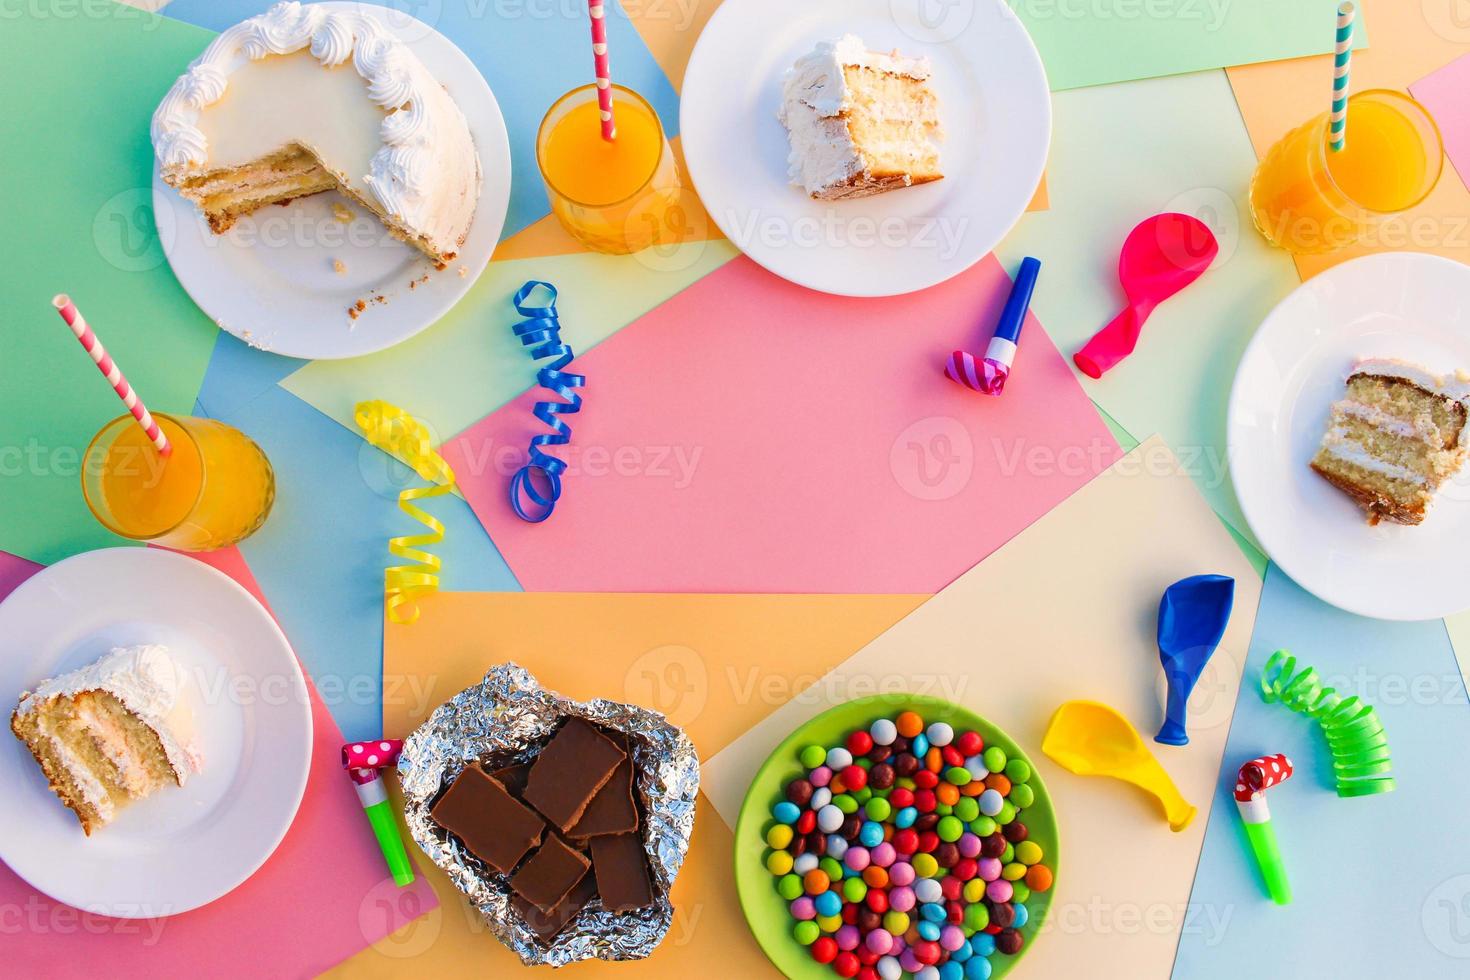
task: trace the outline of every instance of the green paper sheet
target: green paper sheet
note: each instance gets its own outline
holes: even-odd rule
[[[1242,351],[1266,313],[1299,282],[1289,255],[1268,245],[1253,229],[1245,204],[1247,185],[1256,161],[1224,72],[1215,71],[1058,93],[1054,96],[1055,124],[1049,170],[1052,210],[1027,215],[996,251],[1011,270],[1028,254],[1043,261],[1032,308],[1067,358],[1122,309],[1125,299],[1117,279],[1118,253],[1127,233],[1143,218],[1167,210],[1194,214],[1213,228],[1222,246],[1214,265],[1201,279],[1159,307],[1145,325],[1137,351],[1098,381],[1077,376],[1092,399],[1128,433],[1163,435],[1217,513],[1257,551],[1230,484],[1226,456],[1226,411],[1230,387]]]
[[[559,289],[558,307],[563,339],[579,355],[739,254],[726,240],[686,243],[667,253],[648,252],[633,256],[578,254],[490,262],[471,292],[430,330],[387,351],[350,360],[313,362],[282,381],[282,386],[354,431],[353,406],[363,399],[383,399],[402,408],[426,423],[441,444],[534,385],[537,364],[510,329],[519,319],[510,301],[522,284],[531,278],[550,282]],[[589,379],[589,392],[595,390],[596,379]]]
[[[1005,0],[1026,25],[1041,55],[1054,91],[1325,53],[1333,50],[1337,0]],[[933,7],[940,32],[978,10],[975,3],[919,0],[923,7]],[[1364,47],[1367,39],[1359,17],[1354,46]]]
[[[96,524],[83,502],[79,480],[80,458],[94,433],[124,407],[50,304],[54,293],[68,292],[151,410],[189,414],[200,388],[217,331],[176,282],[165,259],[152,221],[150,116],[164,92],[212,37],[212,33],[104,0],[86,0],[75,5],[32,8],[0,22],[0,87],[8,93],[6,136],[0,140],[1,206],[7,231],[6,266],[0,280],[0,549],[46,564],[84,550],[122,542]]]

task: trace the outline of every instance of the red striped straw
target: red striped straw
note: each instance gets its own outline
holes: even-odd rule
[[[617,137],[613,109],[604,0],[589,0],[589,8],[596,80],[601,121],[601,132],[603,140],[612,141]]]
[[[53,299],[53,305],[134,417],[143,428],[161,455],[166,456],[171,453],[172,448],[159,426],[143,404],[123,374],[67,294],[58,294]]]

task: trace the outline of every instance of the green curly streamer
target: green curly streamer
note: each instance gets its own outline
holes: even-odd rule
[[[1265,703],[1281,703],[1294,711],[1316,719],[1326,737],[1333,760],[1338,795],[1344,799],[1389,792],[1395,788],[1386,733],[1374,708],[1356,696],[1342,698],[1331,688],[1325,687],[1314,668],[1306,667],[1296,674],[1297,659],[1283,649],[1272,654],[1262,672],[1261,691]]]

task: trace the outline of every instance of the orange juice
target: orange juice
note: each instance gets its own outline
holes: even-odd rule
[[[1436,185],[1443,161],[1439,134],[1429,114],[1412,99],[1391,90],[1369,90],[1349,98],[1345,147],[1334,153],[1328,146],[1329,113],[1324,113],[1287,134],[1266,155],[1253,176],[1250,189],[1251,211],[1256,228],[1270,241],[1295,253],[1327,252],[1362,240],[1386,217],[1418,205]]]
[[[131,415],[123,415],[104,426],[87,450],[81,485],[88,506],[103,525],[121,536],[190,551],[211,550],[233,544],[254,532],[267,517],[274,499],[274,475],[268,459],[254,442],[233,427],[214,420],[153,414],[173,449],[167,457],[160,455]]]
[[[618,254],[634,252],[664,240],[671,227],[670,211],[680,197],[677,169],[656,113],[644,99],[625,87],[612,85],[616,139],[602,140],[596,86],[590,85],[569,92],[555,103],[542,121],[537,140],[537,159],[553,212],[571,235],[593,250]]]

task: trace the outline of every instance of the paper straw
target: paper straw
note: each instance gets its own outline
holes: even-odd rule
[[[172,448],[162,430],[138,397],[136,393],[67,294],[58,294],[53,299],[53,305],[131,413],[145,431],[161,455],[168,456]]]
[[[617,137],[613,110],[604,0],[589,0],[589,10],[591,21],[591,32],[601,125],[602,139],[612,141]]]
[[[1346,0],[1338,6],[1334,66],[1333,89],[1330,130],[1330,149],[1336,153],[1344,148],[1349,84],[1349,75],[1356,8],[1352,0]]]

